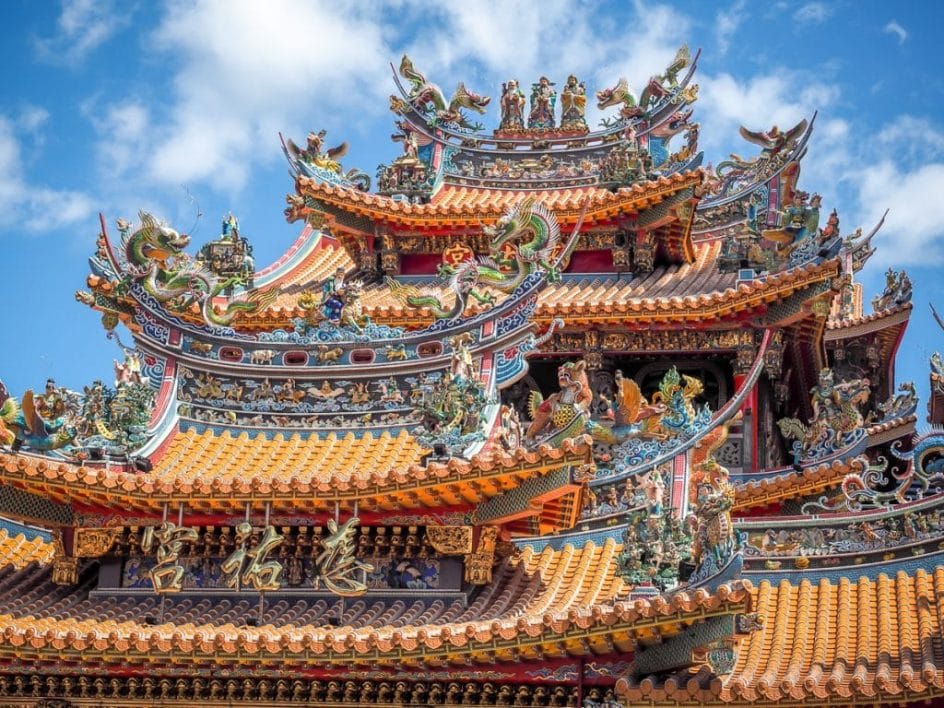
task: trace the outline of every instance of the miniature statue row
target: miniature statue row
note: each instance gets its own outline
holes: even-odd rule
[[[527,117],[527,128],[531,130],[553,130],[555,126],[555,108],[557,100],[557,93],[554,88],[555,84],[543,75],[538,81],[532,84],[530,95],[530,110]],[[560,128],[564,131],[586,131],[587,127],[585,118],[586,104],[586,85],[573,75],[569,75],[561,93],[562,114]],[[525,96],[516,79],[512,79],[502,85],[500,131],[522,131],[525,127]]]

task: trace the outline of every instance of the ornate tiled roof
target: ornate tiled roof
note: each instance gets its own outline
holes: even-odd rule
[[[944,590],[944,567],[928,572],[919,569],[912,577],[901,571],[893,578],[881,574],[875,582],[866,578],[842,580],[835,584],[823,580],[815,584],[805,579],[795,586],[783,581],[775,586],[764,580],[755,591],[755,608],[765,620],[763,628],[744,640],[733,675],[727,681],[722,697],[729,701],[752,700],[802,700],[816,702],[829,698],[850,700],[889,699],[905,700],[944,690],[944,672],[938,644],[941,633],[942,594]]]
[[[380,195],[330,184],[301,176],[295,181],[298,193],[355,214],[411,226],[477,225],[480,218],[496,218],[521,200],[522,190],[502,190],[446,185],[433,195],[429,203],[417,204]],[[586,205],[588,221],[612,218],[620,214],[630,214],[658,203],[668,196],[684,189],[700,185],[704,175],[700,170],[663,177],[614,190],[593,187],[552,190],[532,190],[527,192],[554,212],[561,224],[574,224]]]
[[[913,576],[900,571],[893,577],[880,574],[876,580],[844,578],[838,582],[802,580],[799,584],[762,582],[752,592],[753,607],[764,625],[741,641],[733,673],[720,679],[702,669],[687,670],[665,677],[648,677],[641,680],[623,680],[617,685],[625,698],[635,704],[704,705],[708,703],[848,704],[924,700],[944,693],[944,672],[940,649],[944,588],[944,567],[932,571],[918,570]]]
[[[493,582],[468,603],[439,601],[428,605],[407,600],[371,602],[369,595],[348,606],[341,627],[325,624],[330,603],[320,600],[271,600],[263,627],[246,626],[249,603],[174,598],[165,609],[164,623],[154,626],[143,621],[155,608],[155,597],[111,598],[106,595],[88,596],[94,578],[86,573],[85,583],[74,589],[51,589],[46,569],[33,567],[0,577],[0,584],[22,584],[26,572],[34,591],[11,599],[0,615],[0,656],[14,654],[26,645],[47,661],[94,651],[103,663],[134,664],[171,658],[179,662],[252,662],[280,656],[284,667],[342,665],[368,660],[375,663],[434,664],[459,660],[486,661],[523,652],[585,653],[592,651],[583,639],[604,634],[621,650],[677,632],[696,617],[731,613],[748,601],[750,584],[739,580],[712,593],[700,589],[665,598],[626,600],[628,589],[615,574],[617,545],[611,540],[603,545],[534,552],[527,550],[499,565]]]
[[[592,275],[568,277],[541,292],[535,318],[546,323],[556,317],[566,317],[568,322],[632,319],[641,323],[720,319],[759,305],[765,305],[781,300],[807,285],[833,277],[838,273],[838,260],[808,265],[740,284],[735,273],[719,273],[716,261],[721,245],[720,240],[696,246],[694,262],[660,267],[643,276]],[[431,315],[408,307],[392,296],[387,285],[377,284],[365,288],[361,300],[366,313],[375,321],[387,323],[424,322],[432,319]],[[251,318],[261,326],[284,324],[290,317],[301,317],[306,313],[296,306],[297,292],[280,295],[273,307]],[[328,250],[326,255],[341,262],[340,250]]]
[[[835,460],[797,471],[793,470],[774,475],[766,475],[758,479],[744,478],[747,480],[735,486],[735,511],[740,511],[789,499],[814,494],[828,488],[838,486],[849,473],[863,473],[868,465],[868,459],[858,457],[850,460]]]
[[[892,306],[888,308],[854,317],[830,317],[827,321],[827,330],[841,330],[841,336],[855,336],[860,328],[870,325],[868,331],[898,324],[908,319],[913,306],[910,302]]]
[[[186,501],[210,509],[237,509],[254,500],[297,511],[328,511],[338,502],[352,503],[358,499],[363,510],[376,510],[463,505],[494,496],[524,480],[567,465],[581,465],[590,461],[590,440],[587,436],[566,441],[557,449],[545,445],[532,452],[519,447],[510,454],[494,447],[467,460],[457,458],[421,463],[425,451],[409,433],[338,437],[335,433],[325,437],[277,434],[270,439],[263,435],[202,432],[192,429],[175,433],[153,460],[153,471],[145,473],[70,464],[36,456],[0,453],[0,479],[23,489],[37,491],[54,499],[141,510],[157,510],[167,501]],[[475,480],[474,489],[462,483]]]

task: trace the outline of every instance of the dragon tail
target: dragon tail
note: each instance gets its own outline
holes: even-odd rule
[[[207,297],[204,302],[204,313],[207,321],[224,326],[229,325],[239,314],[247,314],[263,310],[272,304],[276,299],[279,293],[278,288],[271,288],[264,291],[254,290],[244,299],[228,303],[222,313],[217,313],[212,306],[212,298]]]

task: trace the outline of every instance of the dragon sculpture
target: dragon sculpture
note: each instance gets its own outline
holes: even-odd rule
[[[561,264],[566,264],[577,242],[577,236],[583,219],[579,220],[567,243],[562,243],[558,222],[553,213],[533,197],[527,197],[497,220],[494,226],[485,226],[482,231],[490,238],[491,258],[484,261],[478,266],[478,274],[481,282],[505,293],[511,293],[532,274],[540,269],[547,273],[548,282],[559,281]]]
[[[582,219],[578,221],[569,239],[563,243],[556,217],[544,206],[528,196],[497,220],[494,226],[487,226],[482,230],[490,239],[490,256],[476,261],[468,259],[456,265],[445,263],[440,265],[439,274],[447,288],[455,294],[453,305],[446,305],[439,294],[396,282],[388,277],[387,282],[395,297],[411,307],[428,307],[439,319],[453,319],[463,315],[471,297],[481,304],[494,304],[494,294],[477,290],[477,286],[487,286],[502,293],[511,293],[536,272],[545,272],[550,282],[560,279],[560,265],[566,263],[576,244]]]
[[[619,118],[616,123],[643,116],[669,94],[679,88],[678,75],[685,68],[691,64],[691,54],[687,45],[683,45],[677,52],[673,60],[662,74],[652,76],[639,98],[637,102],[625,78],[621,77],[615,86],[596,92],[597,106],[600,110],[613,106],[620,106]],[[696,99],[698,87],[694,85],[684,90],[684,95],[677,97],[677,103],[690,103]],[[611,127],[614,123],[604,119],[603,127]]]
[[[729,482],[726,470],[719,465],[717,474],[699,484],[696,493],[697,500],[691,522],[695,529],[692,546],[692,559],[697,566],[689,580],[690,584],[700,583],[717,574],[737,552],[740,546],[740,538],[733,526],[730,513],[735,501],[734,487]]]
[[[819,459],[845,446],[864,425],[864,418],[858,407],[868,401],[870,394],[870,383],[868,379],[856,379],[835,384],[833,373],[830,369],[824,369],[820,372],[818,385],[811,391],[813,418],[808,425],[795,418],[787,418],[777,421],[782,434],[788,440],[795,440],[793,447],[795,461]]]
[[[425,76],[415,68],[411,59],[404,54],[399,69],[399,74],[409,82],[411,86],[408,96],[411,105],[418,111],[425,113],[432,112],[436,124],[454,124],[466,129],[475,131],[483,129],[480,124],[470,124],[466,119],[462,109],[468,109],[483,115],[491,97],[480,95],[468,90],[461,81],[448,104],[442,90],[439,86],[427,80]],[[391,107],[403,109],[403,104],[395,97],[391,97]]]
[[[631,90],[625,77],[621,77],[616,85],[611,88],[599,90],[596,94],[598,109],[602,110],[612,106],[620,106],[619,117],[625,120],[641,116],[644,112],[637,102]]]
[[[392,278],[386,276],[385,281],[394,296],[412,308],[428,308],[435,318],[450,320],[461,317],[465,313],[471,297],[484,306],[496,302],[493,293],[482,293],[475,289],[478,279],[478,264],[470,259],[443,271],[446,286],[455,296],[452,306],[445,306],[441,298],[433,292],[421,290],[415,286],[400,283]]]
[[[220,280],[207,270],[195,265],[183,250],[189,243],[189,236],[182,234],[162,223],[147,211],[140,211],[141,226],[132,232],[129,223],[119,221],[127,262],[124,289],[133,281],[139,283],[147,293],[172,311],[184,312],[196,305],[208,324],[228,326],[238,316],[252,313],[263,309],[272,303],[279,293],[275,288],[266,291],[252,290],[243,299],[227,299],[220,313],[215,307],[215,300],[231,289],[245,284],[240,275]]]
[[[669,436],[680,434],[687,429],[698,419],[700,414],[694,403],[696,397],[703,393],[703,385],[701,381],[689,375],[680,375],[674,366],[664,375],[657,392],[653,394],[653,404],[665,406],[665,412],[658,423]]]

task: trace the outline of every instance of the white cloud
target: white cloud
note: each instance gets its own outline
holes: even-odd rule
[[[704,148],[732,147],[732,140],[739,141],[736,130],[742,125],[754,130],[768,128],[775,124],[784,129],[791,127],[804,118],[809,118],[813,112],[834,102],[838,95],[838,89],[823,83],[806,81],[802,75],[779,69],[774,73],[754,77],[746,81],[740,81],[726,72],[715,76],[702,76],[698,115],[709,130],[702,131]]]
[[[906,114],[899,116],[883,127],[877,136],[878,143],[888,151],[893,151],[897,158],[905,158],[916,161],[925,161],[941,156],[944,152],[944,131],[926,119]]]
[[[880,247],[876,255],[877,264],[893,263],[900,265],[931,265],[944,261],[944,201],[939,197],[944,191],[944,163],[927,164],[910,171],[903,170],[888,160],[864,168],[858,176],[859,198],[864,223],[876,222],[886,207],[891,209],[885,225],[877,238]]]
[[[372,121],[392,90],[388,64],[399,60],[398,37],[383,18],[394,12],[400,17],[399,27],[414,27],[422,21],[436,25],[436,33],[423,33],[414,45],[406,47],[417,67],[449,94],[457,79],[465,80],[471,89],[494,96],[496,88],[513,73],[526,84],[544,74],[559,82],[573,71],[593,90],[612,84],[624,74],[641,88],[647,77],[667,67],[688,33],[689,20],[666,6],[634,6],[634,12],[647,21],[628,26],[578,10],[564,0],[551,0],[539,6],[529,1],[490,4],[469,2],[431,8],[411,1],[385,6],[292,0],[277,0],[264,5],[246,0],[231,1],[172,2],[147,46],[169,60],[173,72],[172,87],[161,106],[131,94],[119,103],[95,107],[99,157],[113,179],[131,168],[155,187],[208,184],[216,190],[236,194],[247,185],[254,166],[280,158],[275,148],[278,131],[299,140],[309,128],[327,128],[330,142],[355,139],[358,128]],[[594,124],[598,115],[591,101],[587,120]],[[521,26],[541,26],[541,32],[521,32]],[[497,115],[497,100],[490,108]]]
[[[722,56],[727,53],[733,36],[739,27],[747,18],[746,5],[746,0],[738,0],[727,10],[719,10],[716,15],[714,32],[717,46],[719,51]]]
[[[424,18],[438,29],[432,38],[424,32],[407,50],[417,66],[448,89],[453,85],[444,79],[449,73],[460,72],[471,88],[494,96],[503,81],[516,77],[524,87],[545,74],[559,85],[573,72],[592,90],[614,85],[619,77],[626,76],[637,95],[650,76],[664,70],[687,39],[690,25],[688,18],[667,6],[632,3],[632,11],[636,19],[626,23],[581,10],[565,0],[548,0],[539,4],[527,0],[499,3],[475,2],[452,3],[434,10],[434,16]],[[587,120],[593,126],[599,116],[592,101],[588,101]],[[470,64],[484,68],[484,76],[470,75]],[[540,31],[522,32],[521,27],[540,27]],[[497,119],[497,101],[493,101],[491,108]]]
[[[65,227],[87,219],[93,212],[93,203],[87,195],[77,191],[59,190],[29,182],[24,175],[22,147],[16,131],[16,122],[0,114],[0,227],[9,230],[21,229],[28,232],[46,232]]]
[[[38,133],[40,128],[48,121],[50,114],[45,108],[30,104],[26,104],[19,113],[16,119],[17,126],[24,131],[28,133],[34,134]]]
[[[376,13],[367,5],[279,0],[262,4],[245,0],[226,2],[173,3],[154,34],[152,47],[176,64],[172,96],[159,124],[165,127],[151,134],[148,154],[144,156],[152,178],[162,185],[211,181],[220,189],[240,190],[247,182],[254,158],[259,155],[274,157],[278,130],[300,134],[312,116],[318,116],[341,142],[342,107],[349,115],[383,100],[387,61],[391,55]]]
[[[82,108],[83,113],[88,117],[100,138],[96,157],[101,175],[111,176],[121,180],[126,172],[139,166],[143,156],[146,156],[153,147],[147,143],[151,133],[150,114],[148,109],[143,103],[135,101],[99,106],[93,101],[88,101]]]
[[[899,44],[903,44],[908,38],[908,32],[897,21],[893,20],[888,22],[883,29],[884,32],[897,36]]]
[[[803,5],[794,12],[793,19],[797,22],[803,24],[819,24],[825,21],[831,13],[831,9],[821,2],[808,2]]]
[[[34,39],[34,44],[39,58],[49,63],[68,65],[80,62],[91,52],[128,24],[130,19],[130,12],[126,8],[120,12],[111,0],[62,0],[62,10],[57,21],[56,32],[52,36]]]

